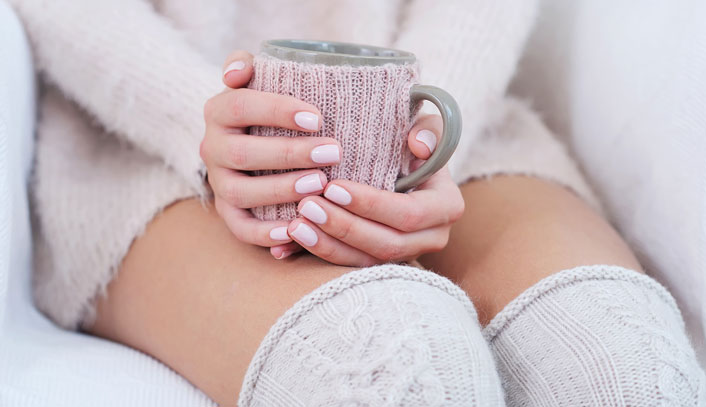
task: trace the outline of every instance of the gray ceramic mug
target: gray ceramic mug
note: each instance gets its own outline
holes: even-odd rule
[[[409,52],[399,50],[366,45],[327,41],[299,40],[284,39],[265,41],[262,45],[262,52],[278,59],[308,64],[320,64],[332,66],[350,66],[354,67],[377,66],[388,64],[402,65],[416,63],[416,56]],[[394,187],[395,191],[404,192],[422,183],[443,167],[448,161],[457,147],[461,135],[462,121],[459,107],[451,95],[442,89],[432,86],[413,84],[410,89],[410,109],[424,100],[432,102],[438,109],[443,121],[443,130],[441,139],[430,158],[420,167],[412,173],[397,180]]]

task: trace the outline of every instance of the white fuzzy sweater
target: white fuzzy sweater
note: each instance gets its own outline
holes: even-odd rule
[[[57,323],[71,329],[92,317],[94,298],[105,290],[132,242],[156,214],[171,202],[205,193],[198,150],[203,131],[202,107],[205,100],[222,89],[220,66],[226,55],[237,48],[256,52],[262,40],[273,38],[306,38],[345,41],[396,47],[414,52],[422,63],[422,82],[443,87],[456,97],[463,110],[464,135],[450,166],[456,181],[499,173],[525,173],[544,177],[567,185],[592,202],[591,193],[570,158],[533,113],[521,103],[503,98],[535,16],[537,1],[431,0],[338,0],[261,1],[227,0],[192,1],[184,0],[71,0],[10,0],[27,27],[44,86],[33,189],[34,214],[37,221],[35,291],[37,305]]]

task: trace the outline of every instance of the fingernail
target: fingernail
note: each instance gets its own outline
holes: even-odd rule
[[[279,255],[274,255],[276,254],[272,253],[273,257],[278,260],[281,260],[285,258],[290,256],[293,252],[291,251],[286,251],[282,250]]]
[[[292,234],[298,241],[306,246],[314,246],[318,241],[318,237],[315,231],[310,227],[304,223],[300,223],[292,233]]]
[[[287,227],[276,227],[271,230],[269,234],[270,238],[274,240],[283,241],[287,241],[291,240],[287,232]]]
[[[295,182],[295,188],[296,192],[302,194],[306,194],[322,190],[323,188],[320,177],[318,173],[314,173],[302,177]]]
[[[306,218],[317,224],[322,224],[326,223],[327,219],[327,214],[319,205],[312,201],[309,201],[304,204],[299,212]]]
[[[313,162],[322,164],[337,163],[340,161],[340,151],[338,145],[323,145],[314,148],[311,152],[310,156]]]
[[[275,259],[280,260],[285,258],[289,256],[295,252],[291,251],[285,250],[283,248],[279,247],[272,247],[270,250],[271,254]]]
[[[318,130],[318,125],[319,119],[317,115],[313,113],[309,112],[299,112],[295,114],[294,119],[297,125],[303,129],[312,130]]]
[[[419,131],[416,136],[415,139],[421,142],[426,145],[431,153],[435,150],[436,144],[436,137],[434,133],[428,130],[424,129]]]
[[[331,201],[337,204],[342,205],[347,205],[351,203],[352,199],[350,193],[343,188],[337,185],[331,185],[325,190],[324,196]]]
[[[224,75],[232,71],[239,71],[244,69],[245,67],[245,62],[243,61],[235,61],[228,65],[224,71]]]
[[[293,252],[289,251],[283,251],[281,255],[275,258],[278,260],[281,260],[290,256]]]

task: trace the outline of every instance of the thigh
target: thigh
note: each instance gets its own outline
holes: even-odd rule
[[[590,264],[611,264],[639,270],[640,266],[633,254],[617,233],[604,219],[570,191],[558,185],[535,178],[520,176],[499,176],[470,182],[461,187],[467,210],[461,220],[454,225],[448,246],[441,252],[423,256],[419,261],[425,266],[443,274],[461,286],[473,300],[484,325],[514,298],[541,279],[564,269]]]
[[[97,318],[89,332],[136,348],[160,360],[181,374],[222,406],[235,405],[245,372],[260,342],[279,316],[303,296],[325,282],[344,274],[348,269],[331,265],[306,254],[279,261],[272,258],[267,249],[242,244],[234,238],[211,207],[204,208],[199,202],[191,200],[175,204],[156,217],[143,235],[136,240],[125,258],[117,276],[108,287],[107,295],[98,302]]]

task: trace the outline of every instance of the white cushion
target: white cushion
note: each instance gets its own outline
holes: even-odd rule
[[[33,132],[35,114],[33,76],[29,50],[19,23],[7,5],[0,0],[0,406],[65,406],[69,407],[120,406],[150,407],[159,406],[210,406],[214,404],[184,379],[159,362],[130,348],[82,334],[60,330],[34,309],[30,294],[30,278],[31,240],[26,190],[25,186],[31,165]]]
[[[513,88],[514,93],[530,98],[553,130],[566,138],[606,207],[612,221],[627,239],[650,274],[669,288],[678,301],[702,364],[706,361],[704,330],[706,326],[706,23],[706,2],[699,0],[640,2],[629,0],[544,0],[537,28],[530,41]]]

